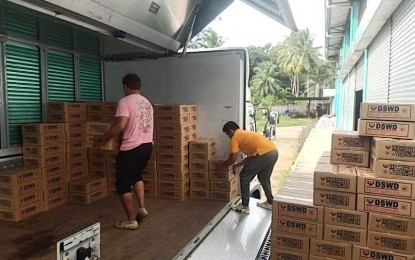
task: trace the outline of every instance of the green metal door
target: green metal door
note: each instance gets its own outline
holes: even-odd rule
[[[40,60],[40,53],[37,46],[13,42],[6,42],[6,84],[7,106],[7,123],[8,123],[10,147],[16,146],[20,146],[22,141],[21,134],[21,125],[27,123],[37,123],[42,121],[41,89]]]
[[[102,101],[102,91],[101,68],[101,60],[87,57],[81,57],[80,60],[80,101],[88,102],[91,101]]]

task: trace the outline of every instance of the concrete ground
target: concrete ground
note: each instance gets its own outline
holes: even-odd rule
[[[271,180],[273,194],[276,194],[280,190],[282,182],[281,180],[286,179],[282,176],[292,172],[303,173],[309,175],[313,174],[316,163],[324,151],[330,151],[332,129],[323,129],[313,128],[305,141],[301,150],[299,152],[299,147],[301,144],[302,133],[304,127],[300,126],[294,126],[292,127],[283,127],[277,128],[277,135],[275,141],[274,141],[278,148],[279,152],[279,158],[274,168]]]

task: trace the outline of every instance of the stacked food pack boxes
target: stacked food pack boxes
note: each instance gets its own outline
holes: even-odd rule
[[[210,195],[210,185],[208,176],[209,172],[209,160],[213,159],[216,153],[216,142],[212,139],[207,139],[199,138],[192,141],[189,144],[190,186],[190,196],[194,198],[198,198],[209,199]]]
[[[0,171],[0,220],[19,221],[38,214],[44,211],[43,191],[41,177],[41,168],[26,166]]]
[[[98,122],[113,123],[115,119],[116,112],[117,106],[117,102],[89,102],[91,103],[87,103],[87,113],[86,118],[88,122]]]
[[[228,159],[225,158],[216,157],[209,161],[209,168],[210,194],[210,199],[215,200],[229,201],[236,197],[238,192],[238,187],[239,183],[233,170],[232,165],[226,168],[222,168],[223,163]]]
[[[142,175],[144,183],[145,195],[147,197],[158,198],[158,184],[157,163],[157,146],[153,145],[152,149],[152,153],[147,165]]]
[[[104,177],[89,176],[91,177],[88,177],[76,180],[69,183],[69,199],[71,203],[88,204],[92,203],[107,197],[108,193],[107,184],[107,179]]]
[[[31,166],[39,168],[41,172],[40,176],[41,188],[43,192],[44,210],[48,210],[62,205],[67,202],[67,184],[68,180],[66,164],[66,146],[65,123],[48,123],[46,124],[30,124],[22,126],[23,142],[23,161],[25,166]]]
[[[197,107],[193,105],[174,105],[160,104],[154,106],[155,113],[156,135],[157,156],[158,188],[159,198],[166,199],[173,199],[183,201],[189,197],[190,182],[189,177],[189,155],[188,146],[189,142],[197,137],[197,122],[190,123],[190,117],[197,118],[197,114],[195,117],[193,111],[197,112]]]

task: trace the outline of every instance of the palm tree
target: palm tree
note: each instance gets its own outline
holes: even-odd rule
[[[320,62],[318,50],[317,48],[313,47],[313,38],[310,34],[309,30],[305,29],[297,32],[293,32],[279,47],[277,61],[284,72],[290,75],[291,87],[293,95],[298,96],[300,83],[299,82],[299,75],[302,74],[306,76],[306,80],[308,83],[308,76],[318,68]]]
[[[277,78],[278,66],[269,61],[266,61],[259,64],[258,67],[254,68],[254,74],[251,81],[251,85],[255,91],[259,93],[261,97],[266,97],[264,96],[275,94],[280,87],[281,83]]]
[[[211,28],[207,28],[209,29],[204,30],[197,35],[189,44],[189,48],[193,49],[208,48],[214,48],[222,46],[225,42],[225,38],[224,38]]]

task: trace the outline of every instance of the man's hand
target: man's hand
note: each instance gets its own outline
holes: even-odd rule
[[[100,147],[106,144],[104,137],[105,136],[98,136],[94,138],[93,143],[93,147],[97,149],[98,149],[102,148]]]

